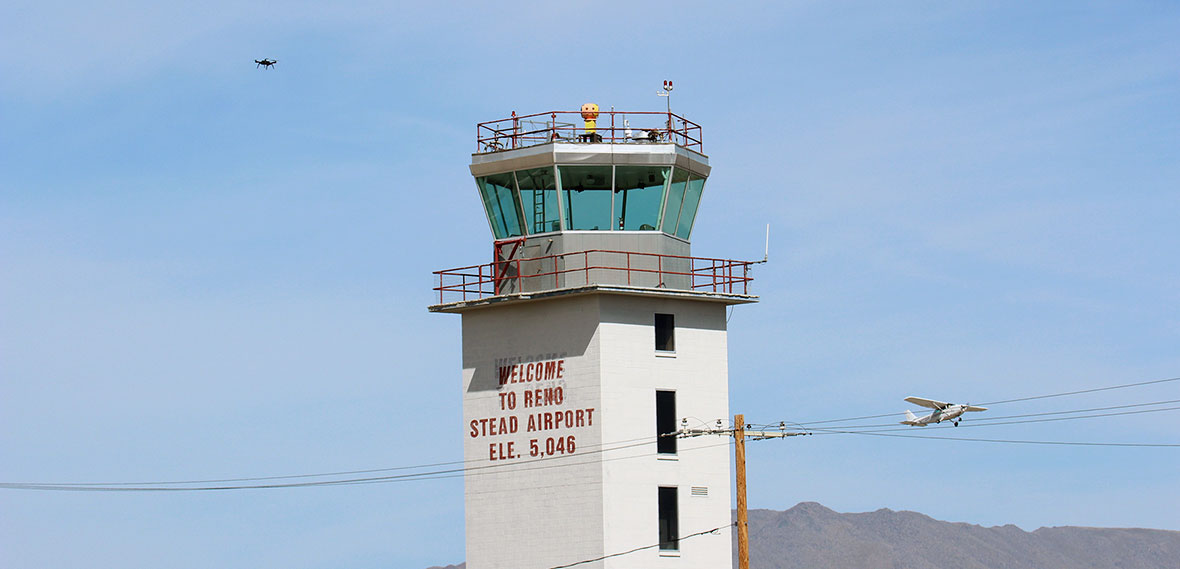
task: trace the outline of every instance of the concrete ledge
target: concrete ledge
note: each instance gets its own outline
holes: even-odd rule
[[[640,287],[617,285],[590,285],[576,287],[485,297],[478,299],[437,304],[428,306],[429,312],[448,313],[458,313],[505,304],[543,300],[561,297],[592,294],[607,294],[688,299],[732,305],[756,303],[760,297],[753,295],[735,294],[706,291]]]

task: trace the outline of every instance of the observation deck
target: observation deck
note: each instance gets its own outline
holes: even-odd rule
[[[703,153],[702,130],[699,125],[672,112],[632,111],[618,111],[610,110],[597,113],[603,120],[597,121],[593,132],[586,131],[581,111],[555,111],[519,116],[514,112],[507,118],[477,124],[477,154],[503,151],[556,142],[573,142],[619,144],[654,143],[670,143],[698,153]]]
[[[470,167],[493,237],[492,262],[435,272],[439,304],[428,307],[435,312],[453,312],[497,302],[534,299],[559,294],[609,292],[629,294],[686,296],[730,304],[757,302],[750,290],[752,262],[691,256],[690,238],[711,166],[702,151],[702,127],[672,112],[610,111],[595,112],[591,119],[579,111],[553,111],[478,123],[476,145]]]

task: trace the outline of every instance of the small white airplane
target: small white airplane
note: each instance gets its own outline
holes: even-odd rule
[[[912,396],[905,398],[905,401],[934,410],[931,413],[922,417],[918,417],[908,410],[905,411],[907,420],[901,422],[901,424],[924,427],[932,423],[940,423],[944,421],[951,421],[956,428],[960,421],[960,416],[969,411],[987,411],[986,407],[972,406],[968,404],[954,404]]]

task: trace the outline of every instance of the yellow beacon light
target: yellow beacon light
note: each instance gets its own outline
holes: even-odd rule
[[[596,131],[596,120],[599,114],[599,108],[597,104],[593,103],[584,103],[581,108],[581,115],[585,122],[585,132],[588,134],[594,134]]]

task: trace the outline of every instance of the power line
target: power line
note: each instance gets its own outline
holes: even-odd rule
[[[909,435],[868,431],[830,431],[834,434],[847,434],[888,437],[962,441],[1016,444],[1046,445],[1079,446],[1126,447],[1171,447],[1180,448],[1180,444],[1146,443],[1111,443],[1089,442],[1014,440],[953,437],[946,437],[923,435]]]
[[[626,551],[607,555],[591,559],[584,560],[564,565],[555,566],[550,569],[564,569],[584,564],[591,563],[625,555],[658,547],[662,544],[658,543],[657,544],[640,547]],[[734,526],[736,523],[730,523],[722,526],[678,538],[678,541],[683,541],[691,538],[709,534],[717,535],[717,532],[725,528]]]
[[[1064,417],[1041,419],[1031,419],[1016,421],[1010,421],[994,423],[965,423],[958,427],[950,427],[943,425],[933,427],[937,429],[983,427],[1044,422],[1049,422],[1126,415],[1176,410],[1180,410],[1180,407],[1165,408],[1090,415],[1071,417]],[[834,428],[814,428],[822,434],[833,434],[849,432],[866,433],[878,433],[912,431],[914,427],[896,427],[887,425],[892,428],[869,430],[845,431]]]
[[[605,458],[600,461],[591,461],[546,465],[541,465],[519,468],[512,471],[514,473],[525,471],[543,470],[576,466],[596,465],[605,462],[646,458],[658,455],[658,451],[619,457]],[[434,475],[406,480],[383,480],[350,482],[345,482],[339,485],[368,484],[377,484],[391,482],[446,479],[467,476],[474,476],[496,474],[495,472],[461,472],[434,476]],[[677,451],[683,453],[721,446],[728,446],[731,442],[727,441],[719,444],[705,445],[689,448],[682,448]],[[529,485],[531,489],[565,488],[578,485],[574,484],[565,483],[545,486]],[[496,491],[472,492],[471,495],[478,495],[514,491],[510,489]],[[510,463],[502,466],[515,466]]]
[[[98,485],[43,483],[0,483],[0,489],[53,491],[106,492],[167,492],[253,490],[355,485],[442,479],[473,475],[495,474],[494,470],[510,467],[517,467],[513,472],[530,471],[577,466],[653,456],[659,453],[654,452],[590,461],[568,462],[540,465],[535,463],[558,461],[563,459],[584,458],[591,455],[654,444],[656,437],[643,437],[642,442],[621,445],[581,454],[545,457],[520,461],[407,474],[334,480],[327,480],[269,484],[177,487],[158,485],[154,486]],[[730,444],[726,442],[721,445],[705,445],[700,447],[680,449],[685,452]]]
[[[1098,388],[1082,390],[1053,394],[1028,397],[998,401],[982,403],[978,405],[996,405],[1000,404],[1041,399],[1058,397],[1081,394],[1113,390],[1177,381],[1180,381],[1180,377],[1170,378]]]
[[[1046,412],[1005,416],[972,418],[971,423],[964,422],[963,426],[985,426],[1005,424],[1016,424],[1028,422],[1042,422],[1040,421],[1015,421],[999,423],[994,422],[1009,419],[1068,414],[1159,405],[1174,403],[1180,403],[1179,399],[1162,401],[1074,410]],[[860,429],[882,427],[895,427],[895,423],[859,425],[847,425],[831,427],[826,427],[816,430],[831,429]],[[1066,420],[1080,418],[1100,417],[1134,413],[1116,413],[1110,414],[1097,415],[1078,417],[1068,417],[1054,420]],[[1176,408],[1156,409],[1143,410],[1142,412],[1151,412],[1163,410],[1171,410]],[[945,425],[930,425],[934,428],[945,428]],[[910,430],[902,428],[898,430]]]
[[[1180,381],[1180,377],[1169,378],[1089,389],[1041,395],[981,403],[977,405],[993,405],[1050,398],[1128,388],[1169,382]],[[888,417],[898,415],[897,412],[837,419],[803,422],[790,424],[802,427],[839,422],[855,421]]]
[[[404,466],[359,470],[306,474],[284,475],[214,479],[162,481],[122,482],[81,482],[59,483],[0,483],[0,489],[9,485],[64,486],[157,486],[191,484],[208,484],[310,478],[364,474],[405,470],[411,470],[472,463],[481,463],[483,459],[453,461]],[[589,449],[603,449],[600,453],[615,449],[604,449],[611,445],[622,445],[642,441],[649,441],[654,437],[643,437],[622,441],[584,446]]]
[[[168,482],[151,482],[133,486],[128,483],[103,484],[83,483],[0,483],[0,488],[16,489],[76,491],[107,491],[111,492],[128,491],[146,492],[159,491],[210,491],[289,488],[356,484],[431,479],[439,475],[458,474],[519,465],[521,462],[456,468],[396,475],[356,478],[351,479],[265,484],[209,486],[168,486]],[[524,463],[528,463],[557,460],[607,452],[651,444],[655,442],[655,437],[643,437],[639,443],[625,444],[612,448],[605,448],[608,443],[603,444],[601,449],[588,453],[527,459]],[[299,478],[316,475],[292,475],[281,477],[261,477],[254,480]],[[419,467],[399,467],[394,469],[373,469],[377,471],[421,468]],[[214,480],[206,482],[189,482],[185,484],[200,483],[218,483],[224,480]],[[450,464],[465,464],[460,461]],[[223,479],[231,481],[235,479]]]
[[[896,412],[892,412],[892,413],[855,417],[817,421],[804,422],[800,423],[788,422],[789,423],[804,428],[811,425],[828,424],[826,423],[853,421],[880,418],[894,416],[900,414]]]
[[[513,472],[532,471],[571,466],[595,465],[604,462],[611,462],[621,460],[627,460],[650,457],[658,455],[658,451],[626,456],[608,458],[604,458],[599,461],[588,461],[564,464],[527,466],[513,470]],[[678,453],[684,453],[689,452],[722,446],[727,446],[731,443],[727,441],[717,444],[696,446],[691,448],[682,448],[678,449]],[[563,484],[548,487],[564,487],[575,486],[575,484]],[[475,475],[484,474],[491,474],[486,472],[476,472]],[[539,486],[529,486],[532,488],[542,488]]]
[[[193,480],[122,482],[41,483],[0,483],[0,489],[103,491],[173,491],[262,489],[361,484],[438,479],[476,474],[485,469],[519,466],[526,463],[581,457],[650,444],[658,437],[645,437],[637,439],[592,445],[595,451],[573,455],[544,457],[522,461],[472,467],[464,467],[398,475],[269,484],[223,485],[234,482],[257,482],[319,478],[411,470],[483,462],[482,459],[442,462],[386,468],[289,475]],[[1141,410],[1136,412],[1118,413],[1036,420],[997,422],[1002,419],[1067,414],[1174,403],[1180,400],[1164,401],[1089,409],[982,418],[965,426],[987,426],[1101,417],[1172,410],[1177,408]],[[892,426],[892,424],[872,425],[853,425],[823,428],[809,426],[895,416],[898,412],[884,414],[790,424],[819,431],[823,434],[847,434],[853,432],[840,429],[860,429],[855,433],[870,434],[909,429],[866,431],[862,429]],[[988,402],[980,405],[994,405],[1143,386],[1180,380],[1178,377],[1089,389]],[[1077,443],[1095,446],[1176,446],[1167,444]],[[558,466],[573,466],[586,463],[573,462]],[[778,425],[766,425],[765,428],[781,427],[785,422]],[[909,435],[914,438],[943,438],[939,437],[925,437]],[[623,445],[608,449],[611,445]],[[198,483],[206,486],[190,486]]]
[[[61,483],[0,483],[0,487],[10,484],[19,484],[61,486],[156,486],[190,484],[206,484],[294,479],[338,476],[407,470],[462,464],[466,461],[451,461],[418,465],[361,470],[306,474],[235,478],[191,480],[160,481],[118,482],[83,482]]]
[[[1176,403],[1180,403],[1180,399],[1176,400],[1169,400],[1144,403],[1121,405],[1065,411],[1057,411],[1027,414],[1003,416],[997,417],[981,417],[972,420],[976,422],[983,421],[990,421],[1006,419],[1045,416],[1110,410],[1149,406]]]

